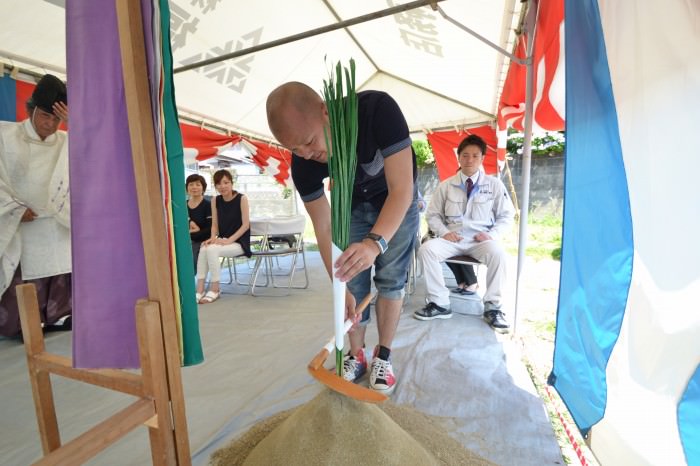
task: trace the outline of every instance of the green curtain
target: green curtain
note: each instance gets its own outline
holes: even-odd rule
[[[167,0],[160,0],[160,11],[162,39],[163,83],[163,123],[165,130],[165,141],[170,182],[176,262],[180,295],[182,330],[183,362],[185,366],[197,364],[204,360],[199,330],[199,325],[192,266],[192,253],[185,190],[184,161],[182,140],[174,94],[172,56],[170,37],[170,12]]]

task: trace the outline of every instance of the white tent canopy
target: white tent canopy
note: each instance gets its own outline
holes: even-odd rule
[[[443,17],[443,13],[503,49],[512,50],[522,3],[512,0],[445,0],[435,4],[443,11],[434,11],[428,6],[363,22],[344,28],[247,54],[225,61],[177,73],[175,77],[176,99],[181,115],[265,139],[272,139],[265,118],[265,100],[268,93],[281,83],[292,80],[304,82],[320,90],[331,66],[340,60],[346,66],[352,57],[357,63],[357,89],[377,89],[389,92],[400,103],[412,132],[466,126],[494,120],[508,61],[502,54]],[[295,1],[269,0],[242,3],[217,0],[170,0],[174,68],[178,68],[207,59],[265,44],[318,28],[377,12],[409,2],[362,0]],[[40,73],[51,72],[66,75],[64,13],[61,0],[4,0],[2,9],[13,14],[0,16],[0,60],[7,64]]]

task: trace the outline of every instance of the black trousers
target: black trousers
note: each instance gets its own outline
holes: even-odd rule
[[[458,285],[463,283],[469,286],[477,283],[477,278],[474,269],[472,265],[448,263],[446,265],[450,268],[454,275]]]

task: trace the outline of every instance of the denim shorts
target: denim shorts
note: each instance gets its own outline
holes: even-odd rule
[[[374,266],[374,282],[379,296],[388,299],[403,299],[411,259],[419,225],[419,213],[416,201],[413,200],[400,226],[389,242],[387,251],[376,258]],[[359,242],[369,233],[375,224],[379,215],[379,210],[370,203],[364,202],[355,206],[351,214],[350,235],[350,242]],[[348,288],[358,303],[371,291],[372,267],[355,276],[348,284]],[[361,324],[366,325],[370,318],[370,310],[369,305],[362,314]]]

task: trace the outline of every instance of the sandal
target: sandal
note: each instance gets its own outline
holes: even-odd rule
[[[198,291],[195,295],[196,301],[196,303],[200,303],[204,295],[204,293],[199,293]]]
[[[211,303],[215,301],[219,298],[220,294],[220,292],[216,292],[209,290],[211,291],[207,291],[203,298],[201,299],[200,303],[202,304],[206,304]]]

